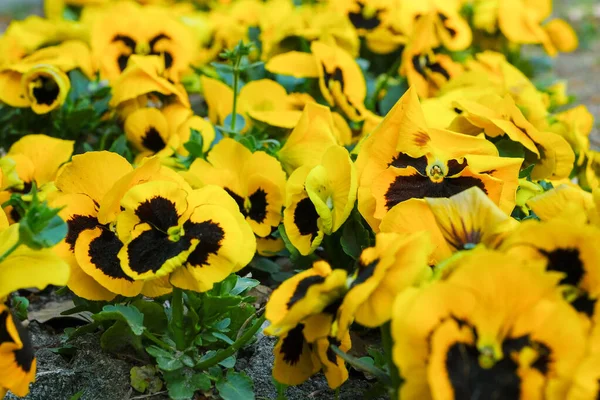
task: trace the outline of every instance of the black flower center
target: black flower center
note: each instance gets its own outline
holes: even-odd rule
[[[38,104],[41,104],[49,106],[53,104],[57,99],[60,93],[60,89],[56,81],[46,76],[42,75],[33,82],[34,86],[33,91],[33,96]]]
[[[426,197],[435,198],[447,198],[459,193],[471,187],[476,186],[483,190],[487,195],[487,191],[482,181],[474,177],[462,176],[444,179],[439,182],[434,182],[428,177],[421,176],[420,174],[405,176],[397,176],[391,184],[384,196],[386,201],[386,207],[388,210],[397,204],[412,198],[416,198],[421,199]]]
[[[118,254],[123,245],[115,233],[104,227],[100,236],[92,240],[89,246],[88,253],[91,263],[105,275],[115,279],[123,279],[133,283],[133,279],[124,273],[122,269]]]
[[[564,284],[578,286],[582,279],[585,273],[583,262],[580,258],[579,250],[575,248],[558,248],[551,251],[547,251],[540,249],[537,250],[546,257],[548,261],[547,270],[552,271],[564,272],[565,276],[560,282],[560,284]]]
[[[288,309],[290,308],[299,301],[306,296],[308,290],[311,286],[325,282],[325,278],[319,275],[315,275],[304,278],[298,282],[293,294],[287,304],[286,304]]]
[[[290,365],[295,366],[300,360],[305,347],[305,340],[303,335],[303,331],[304,325],[299,323],[297,326],[288,332],[286,336],[282,340],[280,350],[283,355],[283,360]]]
[[[155,153],[159,152],[167,146],[157,129],[153,127],[149,127],[146,132],[142,139],[142,145],[149,150]]]
[[[211,254],[216,255],[221,247],[222,240],[225,238],[225,232],[220,225],[212,221],[204,221],[199,223],[195,223],[187,220],[184,224],[184,230],[186,238],[190,239],[193,238],[199,239],[199,243],[193,252],[189,256],[187,260],[188,263],[195,267],[200,267],[208,264],[208,259]]]
[[[174,202],[163,197],[156,196],[140,204],[135,211],[136,216],[138,217],[141,223],[148,223],[154,228],[166,234],[170,227],[177,226],[179,216]]]
[[[318,233],[318,225],[317,223],[319,216],[314,205],[308,197],[299,201],[294,212],[294,223],[298,228],[301,235],[311,235],[311,239],[314,239]]]

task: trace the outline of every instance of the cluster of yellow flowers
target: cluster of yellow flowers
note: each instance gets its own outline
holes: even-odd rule
[[[278,382],[295,386],[322,370],[333,389],[349,378],[340,353],[350,349],[350,328],[354,322],[370,328],[388,325],[393,341],[393,360],[403,381],[397,395],[402,399],[454,398],[593,399],[600,393],[600,361],[597,301],[600,291],[600,154],[588,146],[593,118],[584,106],[569,107],[563,83],[539,89],[509,60],[522,44],[541,44],[549,55],[576,49],[578,40],[570,26],[560,19],[547,20],[552,11],[551,0],[331,0],[299,5],[287,0],[194,1],[45,0],[47,18],[33,17],[12,23],[0,40],[0,100],[2,107],[23,108],[51,116],[63,107],[71,89],[70,73],[75,70],[111,89],[110,109],[102,118],[114,120],[135,153],[134,163],[111,151],[89,151],[74,156],[74,142],[42,135],[24,135],[0,160],[2,202],[35,186],[40,197],[57,209],[69,228],[65,239],[54,248],[36,251],[22,247],[0,262],[0,300],[19,288],[65,284],[78,296],[92,300],[114,300],[118,295],[158,297],[179,289],[202,292],[248,265],[255,256],[272,257],[291,249],[319,260],[280,285],[266,304],[267,334],[278,336],[273,373]],[[35,361],[23,329],[5,306],[0,306],[0,387],[24,396],[35,373]],[[337,266],[324,251],[325,243],[346,225],[353,211],[369,230],[370,243],[362,248],[353,265]],[[232,86],[218,72],[225,53],[241,41],[258,42],[243,62],[264,61],[263,75]],[[6,204],[0,222],[0,251],[18,242],[19,212]],[[400,78],[410,86],[387,113],[379,108]],[[247,146],[242,140],[258,133],[267,135],[261,146]],[[199,138],[203,155],[192,160],[188,143]],[[391,61],[383,73],[368,64],[384,57]],[[284,145],[273,151],[263,144],[275,138]]]

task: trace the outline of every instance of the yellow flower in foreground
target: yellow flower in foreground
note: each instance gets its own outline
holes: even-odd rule
[[[118,294],[126,296],[135,296],[142,293],[148,296],[158,296],[171,292],[171,286],[167,280],[156,280],[148,283],[136,282],[123,272],[117,256],[124,244],[116,235],[115,223],[120,210],[120,199],[131,187],[154,179],[184,181],[175,172],[161,166],[158,159],[151,159],[135,170],[123,157],[111,152],[88,152],[82,155],[75,156],[71,162],[63,167],[56,179],[56,187],[61,191],[52,202],[53,207],[64,206],[59,215],[68,223],[68,234],[64,241],[57,246],[56,251],[71,266],[71,275],[67,285],[78,296],[91,300],[111,300]]]
[[[21,245],[5,259],[0,262],[0,299],[6,298],[10,293],[23,288],[30,288],[34,287],[41,290],[50,285],[65,285],[69,279],[69,266],[51,249],[33,250],[24,245]],[[3,214],[2,229],[0,233],[0,254],[3,254],[18,242],[19,236],[19,224],[14,224],[7,228],[8,223]]]
[[[266,306],[266,318],[270,321],[271,325],[265,329],[265,334],[281,336],[309,318],[323,312],[327,307],[342,297],[346,290],[346,283],[347,273],[343,270],[332,270],[328,263],[324,261],[319,261],[314,263],[311,269],[301,272],[283,282],[272,294]],[[314,328],[325,332],[325,337],[329,331],[329,326],[317,326]],[[310,342],[322,336],[310,334]]]
[[[586,349],[586,327],[575,311],[562,300],[556,288],[558,276],[543,271],[540,265],[525,266],[509,256],[486,250],[475,250],[462,258],[459,266],[447,281],[440,281],[421,289],[410,288],[401,293],[395,302],[392,319],[393,359],[404,381],[400,389],[400,398],[411,400],[469,398],[476,392],[483,398],[531,399],[564,398],[573,373]]]
[[[190,165],[189,174],[204,184],[213,184],[224,188],[239,206],[239,210],[243,214],[257,236],[266,237],[280,224],[285,196],[285,187],[286,177],[280,163],[273,157],[262,151],[258,151],[253,153],[241,144],[230,138],[225,138],[215,145],[208,155],[207,160],[197,159]]]
[[[286,199],[283,220],[287,236],[292,244],[304,255],[312,253],[320,244],[325,234],[330,234],[338,230],[349,215],[353,208],[356,199],[357,179],[355,168],[346,149],[340,146],[335,145],[328,148],[324,154],[320,164],[311,168],[307,165],[300,167],[289,177],[286,187]]]
[[[5,396],[7,389],[19,397],[25,397],[29,391],[29,386],[35,379],[37,364],[34,354],[34,349],[28,333],[19,320],[13,317],[9,309],[4,305],[0,303],[0,398]]]
[[[337,143],[335,136],[335,129],[332,114],[329,108],[315,103],[308,103],[305,107],[298,123],[290,135],[282,148],[278,151],[278,157],[284,168],[289,174],[302,165],[313,166],[320,162],[325,151],[331,146]]]
[[[475,185],[485,191],[488,196],[506,212],[511,212],[515,204],[515,192],[517,188],[518,173],[522,160],[515,158],[499,158],[497,148],[490,142],[480,137],[474,137],[450,131],[428,127],[414,88],[410,88],[395,105],[375,131],[361,143],[356,165],[359,172],[358,208],[373,230],[377,231],[381,220],[392,207],[411,198],[440,197],[449,197]]]
[[[574,223],[570,220],[560,218],[544,222],[526,221],[510,236],[505,240],[500,249],[512,256],[527,261],[541,262],[546,264],[546,270],[562,273],[560,283],[563,287],[564,294],[567,300],[571,302],[574,308],[591,317],[594,313],[596,301],[600,296],[600,249],[597,244],[600,239],[600,228],[588,225]]]
[[[251,229],[240,212],[236,203],[223,189],[210,185],[197,190],[187,191],[178,183],[170,181],[154,181],[137,185],[128,190],[121,201],[122,212],[117,217],[117,234],[123,245],[118,254],[121,267],[126,274],[137,281],[151,281],[169,276],[169,281],[174,287],[202,292],[210,289],[216,283],[244,267],[251,261],[256,249],[256,243]]]
[[[411,233],[423,231],[428,232],[435,247],[432,257],[431,263],[436,264],[448,258],[455,252],[462,250],[469,250],[481,244],[492,249],[496,248],[501,242],[503,238],[518,226],[518,222],[504,212],[478,187],[473,187],[448,198],[436,198],[412,199],[397,205],[384,217],[380,226],[381,232]]]
[[[433,249],[429,236],[424,232],[408,235],[402,235],[394,233],[379,233],[376,237],[376,246],[363,250],[358,261],[358,268],[352,276],[349,290],[344,297],[341,305],[338,319],[339,327],[338,337],[347,333],[353,321],[368,327],[378,327],[391,319],[393,303],[398,293],[410,286],[417,285],[426,279],[431,275],[431,269],[428,265],[430,254]]]

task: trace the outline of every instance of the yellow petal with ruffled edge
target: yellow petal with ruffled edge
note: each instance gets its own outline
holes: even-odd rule
[[[66,193],[78,193],[85,194],[98,203],[120,178],[134,169],[126,159],[116,153],[105,151],[98,152],[88,152],[84,154],[74,156],[71,162],[64,166],[60,171],[55,181],[56,187],[60,190]]]
[[[19,154],[25,156],[30,159],[34,167],[33,178],[39,187],[54,180],[58,170],[61,165],[69,160],[73,152],[74,145],[74,141],[55,138],[45,135],[27,135],[20,139],[12,145],[8,152],[8,156]]]
[[[285,170],[290,173],[300,166],[305,165],[313,166],[318,164],[321,160],[324,153],[330,146],[337,143],[334,133],[335,129],[332,116],[329,108],[315,103],[310,103],[305,106],[299,122],[290,135],[282,148],[278,151],[278,157]]]
[[[22,244],[4,260],[0,264],[0,298],[4,298],[10,293],[19,289],[35,287],[41,290],[50,285],[65,285],[69,278],[69,266],[50,249],[46,249],[35,251]],[[8,250],[17,243],[19,236],[19,224],[14,224],[4,231],[0,233],[0,254],[4,254]]]

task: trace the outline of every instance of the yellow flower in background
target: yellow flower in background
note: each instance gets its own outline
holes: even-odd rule
[[[157,93],[167,96],[171,96],[174,102],[177,102],[190,109],[189,97],[182,85],[173,83],[165,75],[165,70],[161,60],[158,56],[141,56],[131,55],[128,66],[118,78],[112,83],[112,97],[110,101],[110,105],[115,108],[146,95]]]
[[[540,24],[551,15],[552,9],[552,0],[503,0],[498,2],[498,25],[503,34],[513,43],[521,43],[525,44],[538,43],[543,44],[547,53],[552,56],[556,55],[557,51],[567,52],[574,51],[577,47],[578,43],[576,34],[569,24],[560,19],[553,19],[545,25]]]
[[[279,162],[273,157],[262,151],[252,152],[235,140],[227,138],[220,141],[210,152],[206,160],[196,159],[189,168],[189,173],[204,185],[212,184],[222,187],[236,201],[240,211],[244,216],[256,235],[260,237],[266,237],[280,224],[285,196],[285,188],[286,176]]]
[[[35,379],[37,367],[37,361],[34,356],[34,348],[28,333],[19,320],[14,317],[5,305],[0,304],[0,396],[3,397],[8,389],[16,395],[22,397],[26,396],[29,392],[29,386]]]
[[[380,226],[381,232],[390,232],[406,234],[425,231],[429,233],[430,239],[435,247],[431,259],[431,264],[435,265],[450,257],[454,252],[473,249],[480,244],[492,249],[496,248],[507,235],[518,226],[518,222],[504,212],[478,187],[473,187],[447,198],[437,198],[411,199],[395,206],[390,211],[383,219]]]
[[[179,288],[201,292],[211,289],[214,283],[218,282],[247,265],[251,261],[256,249],[256,243],[251,229],[240,212],[236,203],[223,189],[209,185],[197,190],[185,191],[181,185],[171,181],[154,181],[137,185],[128,190],[121,201],[122,212],[117,217],[117,234],[123,245],[118,254],[124,272],[138,282],[149,282],[168,276],[171,284]]]
[[[347,333],[353,321],[365,326],[373,328],[382,325],[391,319],[393,303],[398,293],[408,287],[419,284],[431,276],[431,269],[428,264],[430,254],[433,249],[429,236],[424,232],[408,235],[403,235],[395,233],[380,233],[376,235],[376,246],[363,250],[358,261],[358,266],[355,273],[351,277],[351,283],[340,307],[338,322],[338,338]]]
[[[390,209],[397,204],[412,198],[437,197],[449,197],[473,186],[477,186],[484,190],[506,213],[511,212],[515,204],[515,192],[517,188],[518,173],[522,160],[515,158],[500,158],[495,146],[483,138],[470,136],[446,130],[430,128],[427,125],[415,91],[412,87],[396,104],[373,133],[362,142],[356,164],[359,174],[358,208],[373,230],[377,231],[381,220]]]
[[[459,265],[446,281],[441,281],[420,289],[407,289],[399,295],[395,302],[392,319],[393,359],[404,381],[400,389],[400,398],[407,399],[468,398],[473,393],[480,393],[485,399],[497,396],[514,399],[564,398],[574,371],[586,349],[586,326],[576,312],[563,301],[556,289],[558,275],[543,272],[539,264],[527,266],[517,262],[511,257],[487,250],[476,250],[462,257]]]
[[[127,139],[139,151],[138,160],[155,154],[161,157],[167,157],[177,153],[184,155],[189,153],[182,147],[190,138],[192,129],[198,130],[203,140],[203,150],[207,151],[215,137],[215,130],[209,122],[200,117],[193,115],[193,111],[178,103],[173,103],[161,109],[153,108],[140,108],[132,112],[126,117],[124,128]]]
[[[94,73],[94,69],[89,49],[83,42],[73,40],[65,42],[59,45],[43,48],[13,63],[0,66],[0,101],[14,107],[31,107],[36,114],[45,114],[55,109],[63,104],[70,89],[70,81],[65,73],[78,68],[90,78]]]
[[[574,308],[590,317],[594,314],[595,303],[600,295],[600,272],[597,267],[600,262],[600,249],[597,245],[600,235],[600,231],[598,227],[576,223],[571,219],[556,218],[546,222],[524,221],[518,230],[508,237],[502,245],[500,249],[506,252],[515,259],[521,259],[525,261],[545,262],[546,270],[559,272],[561,276],[560,282],[567,300],[571,302]]]
[[[36,15],[32,15],[21,21],[13,20],[0,38],[0,66],[4,67],[20,60],[40,49],[55,45],[66,41],[75,40],[80,40],[87,43],[89,36],[89,29],[84,25],[78,22],[70,21],[51,21],[43,18]]]
[[[325,150],[321,163],[313,167],[305,165],[294,171],[290,176],[286,185],[286,193],[285,208],[283,214],[283,222],[288,238],[301,254],[307,255],[313,252],[320,244],[325,234],[329,235],[338,230],[351,213],[356,199],[357,179],[355,168],[346,149],[340,146],[334,145]]]
[[[577,165],[582,165],[585,160],[585,154],[590,146],[589,136],[593,128],[594,122],[594,118],[585,105],[580,105],[553,115],[554,120],[547,129],[558,134],[567,140],[577,157]]]
[[[454,51],[464,50],[471,44],[472,36],[471,30],[467,22],[460,14],[460,8],[463,3],[459,0],[428,0],[420,2],[406,1],[401,1],[398,13],[400,29],[408,36],[413,39],[419,36],[425,36],[427,39],[426,47],[433,48],[443,46],[449,50]]]
[[[188,71],[196,44],[192,33],[183,23],[179,22],[168,8],[153,6],[140,6],[132,2],[117,2],[102,8],[101,12],[88,18],[84,15],[82,20],[92,24],[90,40],[93,53],[99,64],[100,73],[103,78],[113,81],[125,70],[132,55],[150,55],[157,56],[161,61],[161,66],[164,70],[164,75],[173,81],[178,82],[183,74]]]
[[[364,119],[363,115],[366,111],[364,103],[367,92],[365,78],[359,66],[351,55],[342,48],[330,45],[323,42],[316,41],[311,44],[311,54],[293,51],[273,57],[266,65],[266,69],[275,74],[290,75],[301,78],[318,78],[321,93],[330,106],[338,106],[350,120],[357,121]]]

